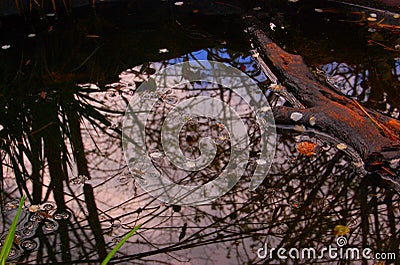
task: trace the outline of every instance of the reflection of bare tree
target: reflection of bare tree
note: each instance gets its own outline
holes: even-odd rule
[[[281,129],[275,163],[262,186],[254,192],[248,192],[248,185],[254,161],[250,161],[246,175],[228,194],[212,203],[199,207],[182,207],[160,203],[136,186],[124,162],[120,139],[122,115],[128,100],[128,95],[140,80],[134,80],[129,84],[121,82],[105,91],[100,91],[96,85],[77,87],[69,75],[62,82],[50,83],[54,89],[42,94],[40,86],[29,95],[6,94],[2,96],[0,120],[5,129],[0,131],[2,154],[1,180],[2,186],[2,216],[3,232],[11,221],[14,209],[12,199],[23,193],[29,196],[29,204],[19,226],[20,236],[14,245],[14,251],[21,250],[19,258],[23,262],[44,264],[49,263],[96,263],[135,225],[142,223],[142,229],[128,241],[114,259],[117,263],[156,263],[175,264],[186,262],[197,264],[232,263],[237,264],[280,263],[276,256],[269,260],[258,260],[256,250],[266,244],[272,247],[305,247],[314,246],[319,249],[334,242],[333,227],[338,224],[350,227],[349,245],[357,247],[370,246],[373,250],[399,252],[399,196],[391,191],[374,183],[374,177],[363,178],[353,160],[337,149],[321,136],[310,133],[295,133]],[[209,48],[159,63],[159,67],[165,67],[175,62],[197,56],[230,63],[260,82],[268,82],[250,56],[219,48]],[[312,156],[299,155],[295,144],[305,139],[317,143],[317,154]],[[196,142],[201,135],[193,134],[193,138],[182,137],[182,145],[188,147],[187,154],[197,156],[189,140]],[[193,95],[206,93],[200,83],[192,86]],[[138,69],[150,74],[156,68],[155,63]],[[206,133],[206,119],[197,121],[202,130],[192,130]],[[305,260],[297,263],[327,263],[327,260]],[[218,87],[212,93],[233,97]],[[214,171],[218,171],[224,165],[223,161],[216,161]],[[153,115],[154,125],[158,124],[161,115]],[[148,141],[152,143],[159,141],[155,135]],[[255,130],[252,139],[255,143],[258,136]],[[137,68],[124,70],[134,72]],[[351,264],[352,260],[341,262]],[[217,122],[207,120],[212,125]]]
[[[321,68],[326,76],[326,80],[336,89],[344,94],[352,97],[369,106],[371,106],[395,118],[399,118],[399,99],[397,91],[399,78],[398,75],[398,63],[396,59],[392,62],[394,63],[381,61],[377,63],[376,61],[365,65],[352,66],[345,63],[339,63],[335,62],[323,65]]]

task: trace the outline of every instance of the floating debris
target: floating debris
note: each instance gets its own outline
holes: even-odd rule
[[[159,158],[163,156],[163,153],[158,151],[156,151],[149,154],[150,157],[155,159]]]
[[[305,126],[303,125],[295,125],[294,128],[295,131],[300,132],[305,132],[306,130]]]
[[[371,12],[370,17],[375,18],[377,18],[377,14],[376,13],[372,13]]]
[[[303,116],[304,115],[298,112],[293,112],[290,117],[293,121],[297,122],[297,121],[301,120],[301,119]]]
[[[32,33],[27,35],[29,36],[27,37],[32,38],[36,36],[36,34]]]
[[[314,126],[316,123],[316,118],[313,116],[312,115],[309,119],[309,122],[310,126]]]
[[[275,31],[276,27],[277,26],[273,23],[271,21],[269,25],[271,30],[274,31]]]
[[[348,146],[344,143],[340,143],[336,145],[336,148],[340,150],[345,150],[347,147]]]
[[[4,128],[1,124],[0,127],[0,131],[4,129]]]
[[[256,162],[258,165],[264,165],[268,162],[266,160],[262,159],[257,159]]]
[[[258,11],[262,9],[261,7],[254,7],[253,9],[254,11]]]
[[[185,3],[183,2],[179,1],[181,2],[175,2],[174,5],[177,6],[181,6]]]
[[[377,18],[372,17],[368,17],[367,20],[371,22],[373,22],[377,21]]]
[[[187,163],[186,161],[186,165],[190,168],[194,168],[196,165],[195,166],[195,162],[191,161],[188,161]]]
[[[3,45],[1,48],[4,50],[6,50],[10,48],[12,46],[10,45]]]
[[[324,12],[323,9],[315,8],[315,10],[314,8],[315,12],[319,13],[323,13]]]
[[[336,225],[334,228],[334,235],[337,236],[344,236],[349,234],[350,233],[350,229],[346,226],[340,225]]]
[[[29,211],[33,213],[37,212],[40,208],[40,206],[38,205],[30,205],[29,207]]]
[[[296,148],[300,154],[307,156],[311,156],[315,154],[316,152],[316,144],[308,141],[304,141],[297,144]]]
[[[170,51],[166,48],[161,48],[160,50],[159,48],[159,53],[167,53]]]

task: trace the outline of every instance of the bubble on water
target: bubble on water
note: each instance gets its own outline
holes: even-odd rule
[[[120,220],[116,219],[117,220],[113,220],[111,226],[112,228],[117,229],[115,228],[120,228],[121,226],[122,225]]]
[[[42,227],[43,234],[44,233],[46,234],[51,233],[57,231],[57,230],[59,227],[59,226],[58,222],[52,221],[48,220],[50,221],[45,221]]]
[[[30,251],[34,250],[38,247],[38,243],[36,241],[28,239],[29,240],[23,240],[25,241],[21,242],[20,246],[26,251]]]
[[[7,202],[5,205],[5,210],[8,211],[18,208],[19,204],[17,201],[9,201],[11,202]]]
[[[163,101],[168,104],[171,105],[175,105],[178,101],[178,97],[177,97],[173,95],[168,95],[164,97]]]
[[[11,246],[11,248],[8,255],[7,260],[14,260],[21,256],[22,253],[21,250],[18,249],[13,246],[12,248]]]
[[[23,228],[21,232],[23,237],[26,238],[28,238],[34,236],[35,232],[36,232],[36,228],[34,229]]]
[[[57,209],[56,203],[54,202],[47,202],[43,204],[40,207],[40,209],[47,212],[51,212]]]
[[[86,181],[89,180],[89,177],[85,175],[81,174],[76,177],[71,179],[70,178],[70,183],[74,184],[75,185],[81,184],[85,184]]]
[[[117,179],[118,183],[122,184],[123,185],[124,185],[128,183],[132,180],[132,175],[128,173],[129,174],[121,174],[120,177],[119,175]]]
[[[70,212],[66,211],[65,212],[57,213],[53,215],[53,218],[56,220],[66,220],[71,218],[72,214]]]
[[[38,226],[38,223],[36,222],[31,221],[27,221],[24,225],[24,228],[31,230],[35,230]]]
[[[38,213],[40,212],[35,212],[37,213],[33,213],[29,218],[30,221],[35,222],[39,222],[43,220],[44,219],[46,218],[42,215]]]

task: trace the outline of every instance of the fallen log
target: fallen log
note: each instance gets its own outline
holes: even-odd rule
[[[266,33],[261,23],[252,14],[244,17],[244,22],[247,26],[247,30],[261,56],[281,83],[272,85],[272,89],[278,93],[282,90],[287,90],[300,103],[292,106],[283,106],[274,108],[274,115],[276,124],[293,125],[303,125],[333,136],[354,149],[365,163],[366,170],[370,172],[377,172],[383,179],[388,181],[400,193],[400,121],[389,117],[370,109],[365,108],[356,101],[341,94],[331,89],[328,84],[317,79],[304,61],[301,56],[288,53],[276,44]],[[293,112],[301,113],[302,117],[295,121],[291,118]]]

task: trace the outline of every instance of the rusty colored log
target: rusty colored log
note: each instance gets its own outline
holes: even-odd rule
[[[385,116],[375,111],[363,107],[356,101],[334,91],[317,79],[305,63],[301,56],[288,53],[280,47],[266,34],[258,20],[252,16],[245,16],[244,21],[248,28],[249,33],[267,64],[290,93],[294,95],[298,101],[304,105],[306,109],[297,109],[285,107],[281,107],[274,110],[276,124],[302,124],[309,127],[309,117],[314,116],[316,120],[315,129],[335,137],[353,148],[366,163],[367,169],[379,159],[380,170],[393,178],[399,178],[399,168],[393,168],[393,161],[400,158],[400,122],[395,119]],[[296,122],[290,119],[290,115],[294,111],[303,113],[302,119]],[[395,181],[399,184],[398,188],[400,191],[400,182]]]

